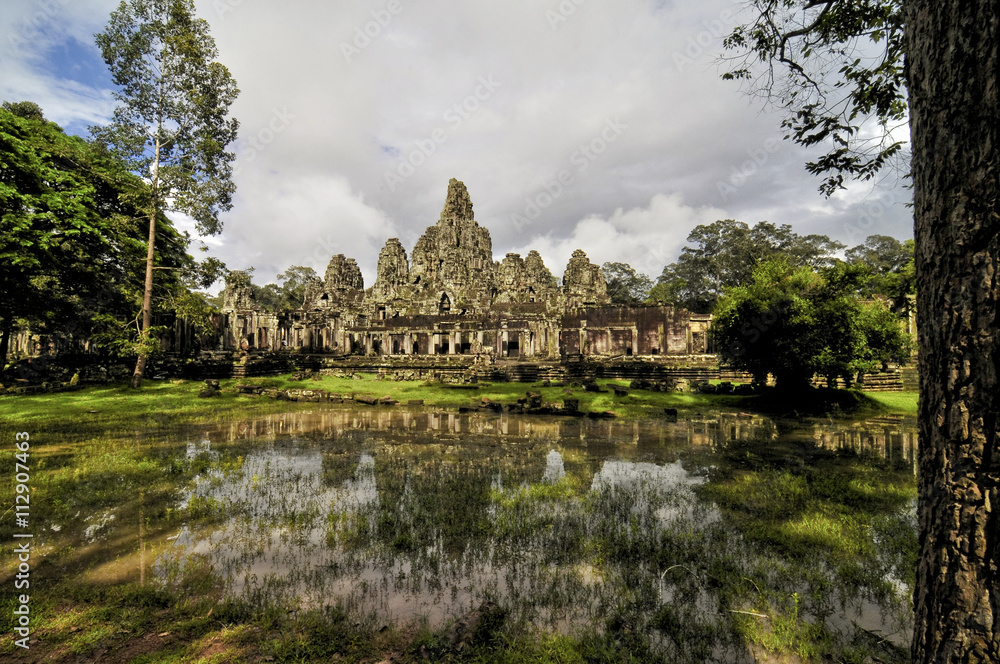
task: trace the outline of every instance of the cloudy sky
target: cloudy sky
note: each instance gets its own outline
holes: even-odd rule
[[[232,110],[241,123],[234,206],[224,217],[224,233],[205,241],[233,269],[255,267],[255,281],[265,284],[290,265],[309,265],[321,273],[332,254],[343,253],[358,260],[368,286],[373,282],[378,252],[388,237],[399,237],[408,251],[440,214],[450,177],[466,182],[479,220],[492,234],[494,256],[539,249],[548,267],[559,277],[573,249],[582,248],[594,262],[625,261],[655,278],[677,255],[693,226],[726,218],[791,224],[799,234],[822,233],[853,246],[872,233],[912,237],[909,193],[896,175],[887,175],[876,188],[862,183],[827,200],[817,192],[819,181],[802,169],[809,152],[781,139],[780,116],[720,77],[722,36],[741,20],[740,5],[726,0],[475,0],[463,3],[443,0],[195,0],[199,16],[208,20],[221,57],[243,91]],[[114,107],[111,81],[93,39],[117,4],[116,0],[6,1],[0,23],[0,100],[32,100],[69,132],[87,136],[89,126],[107,121]]]

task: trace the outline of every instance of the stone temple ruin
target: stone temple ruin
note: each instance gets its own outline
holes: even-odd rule
[[[535,250],[525,257],[509,252],[501,263],[493,260],[490,232],[475,221],[472,202],[464,184],[452,178],[440,219],[420,237],[409,256],[398,238],[389,238],[379,255],[375,283],[366,290],[357,262],[339,253],[331,258],[323,280],[308,284],[301,309],[289,312],[267,312],[255,305],[249,286],[225,288],[220,350],[292,351],[338,357],[469,356],[476,361],[570,361],[584,357],[607,358],[674,356],[706,353],[709,318],[669,306],[623,306],[610,304],[603,272],[579,249],[572,254],[559,284]]]

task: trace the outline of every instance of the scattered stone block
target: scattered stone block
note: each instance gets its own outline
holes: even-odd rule
[[[485,397],[483,397],[481,401],[481,407],[495,412],[501,412],[504,406],[499,402],[497,402]]]

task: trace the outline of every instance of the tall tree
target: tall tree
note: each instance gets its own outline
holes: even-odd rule
[[[278,309],[285,310],[293,310],[302,308],[307,285],[320,279],[313,268],[301,266],[291,266],[285,271],[276,276],[281,283],[280,289],[281,297]]]
[[[791,226],[784,224],[779,226],[763,221],[752,227],[743,222],[732,220],[721,220],[708,224],[699,225],[692,230],[687,239],[691,244],[683,248],[677,261],[665,267],[650,295],[654,299],[674,303],[697,313],[711,313],[725,289],[747,283],[757,265],[771,258],[782,256],[793,265],[820,267],[831,264],[831,255],[844,246],[823,235],[800,236],[792,231]]]
[[[859,0],[855,2],[754,0],[758,18],[753,24],[737,28],[725,43],[742,51],[748,62],[730,76],[753,77],[753,60],[764,63],[763,88],[774,91],[775,72],[790,84],[785,90],[792,138],[803,143],[827,143],[832,151],[806,168],[829,175],[821,188],[829,194],[842,184],[844,176],[872,177],[900,147],[890,128],[909,114],[914,199],[919,365],[920,370],[918,515],[920,552],[914,595],[915,611],[912,657],[914,662],[1000,662],[1000,333],[1000,170],[997,147],[1000,142],[1000,5],[992,0]],[[866,119],[879,128],[874,153],[856,142]]]
[[[896,310],[907,312],[911,311],[911,298],[915,293],[915,274],[914,241],[910,239],[902,242],[890,236],[880,235],[873,235],[868,237],[864,243],[848,250],[845,255],[848,262],[864,266],[870,271],[870,278],[862,291],[867,295],[879,295],[889,298]]]
[[[639,303],[646,299],[653,284],[649,276],[643,273],[638,273],[630,264],[619,262],[606,262],[601,267],[607,283],[607,293],[612,303],[630,305]]]
[[[921,556],[917,574],[913,654],[916,661],[1000,662],[1000,384],[1000,168],[997,148],[1000,138],[1000,6],[996,1],[921,0],[905,3],[915,220],[918,331],[920,351],[920,441],[919,517]]]
[[[143,228],[137,224],[137,207],[147,193],[144,183],[109,155],[80,138],[66,135],[58,126],[45,120],[40,108],[32,102],[17,102],[0,108],[0,324],[0,367],[6,359],[11,332],[20,324],[40,333],[86,338],[94,333],[93,315],[97,312],[120,322],[135,316],[135,294],[141,291],[141,281],[137,277],[145,253]],[[186,240],[161,218],[161,230],[168,239],[156,256],[157,267],[176,268],[188,261]]]
[[[123,0],[103,31],[95,37],[119,90],[114,93],[119,105],[109,126],[93,128],[94,136],[127,162],[131,171],[149,178],[150,195],[147,208],[149,226],[141,324],[142,336],[131,386],[140,387],[151,346],[155,343],[150,334],[157,218],[161,212],[175,210],[190,214],[202,235],[222,232],[218,213],[230,209],[234,188],[231,162],[235,156],[225,148],[235,140],[238,123],[227,114],[239,91],[227,68],[215,61],[218,53],[206,21],[195,18],[193,0]]]

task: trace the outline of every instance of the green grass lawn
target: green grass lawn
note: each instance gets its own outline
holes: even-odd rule
[[[124,426],[151,429],[194,418],[209,418],[216,421],[249,412],[264,413],[316,406],[308,403],[294,403],[236,394],[235,385],[248,383],[276,389],[304,389],[323,390],[346,396],[390,397],[404,404],[412,400],[422,400],[426,406],[452,409],[479,404],[484,398],[509,404],[531,392],[541,393],[543,402],[559,405],[567,398],[578,399],[581,411],[614,411],[619,417],[636,418],[662,417],[665,408],[676,408],[682,416],[713,410],[740,410],[785,416],[801,414],[836,414],[863,416],[890,413],[916,415],[917,393],[865,393],[842,390],[818,390],[793,398],[773,392],[749,396],[721,395],[680,392],[665,393],[628,389],[628,396],[616,396],[613,387],[628,388],[628,380],[599,380],[603,392],[587,392],[581,387],[518,383],[483,383],[472,389],[461,389],[437,382],[379,380],[375,374],[364,374],[359,378],[323,376],[319,379],[293,380],[291,373],[277,377],[221,380],[222,394],[209,400],[197,397],[205,382],[182,380],[146,380],[137,391],[123,384],[86,387],[78,391],[0,397],[0,413],[18,428],[52,427],[83,432],[118,429]]]
[[[918,392],[870,392],[865,395],[873,401],[881,405],[889,411],[896,413],[911,415],[916,415],[918,406]]]

